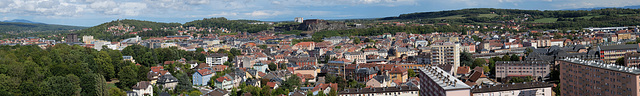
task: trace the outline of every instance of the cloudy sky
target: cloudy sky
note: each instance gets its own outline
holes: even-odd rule
[[[118,19],[133,19],[163,22],[175,22],[182,23],[205,18],[218,17],[225,17],[229,19],[247,19],[269,21],[292,21],[294,17],[300,17],[318,19],[338,19],[361,18],[376,18],[392,16],[396,16],[400,14],[419,12],[449,10],[469,8],[495,8],[549,10],[601,7],[620,7],[625,6],[640,5],[639,0],[0,0],[0,20],[24,19],[42,23],[69,25],[84,26],[92,26]]]

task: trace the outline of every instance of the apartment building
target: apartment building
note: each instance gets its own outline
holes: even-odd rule
[[[640,53],[634,52],[630,52],[632,53],[626,53],[624,58],[625,64],[624,62],[624,66],[631,67],[636,67],[636,68],[640,67]]]
[[[633,52],[637,52],[637,50],[639,46],[638,44],[627,44],[625,45],[621,45],[603,46],[598,46],[597,49],[599,53],[601,60],[602,60],[606,63],[615,63],[616,59],[624,57],[625,54],[628,53]]]
[[[552,65],[548,62],[542,61],[496,61],[495,66],[496,78],[516,77],[531,76],[537,79],[541,79],[546,77],[549,76],[550,70]]]
[[[452,65],[454,69],[452,70],[457,70],[457,69],[460,65],[460,52],[461,46],[459,43],[445,42],[447,43],[443,43],[431,45],[431,58],[432,56],[431,63],[433,65],[443,65],[445,64]]]
[[[589,95],[610,96],[640,96],[640,69],[633,67],[628,67],[612,64],[610,64],[575,58],[567,58],[558,60],[560,68],[560,74],[561,94],[565,96],[585,96]]]

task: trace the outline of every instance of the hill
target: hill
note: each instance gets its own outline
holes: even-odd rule
[[[253,33],[265,30],[267,30],[270,26],[266,24],[248,24],[251,23],[260,22],[262,21],[250,20],[228,20],[223,17],[219,17],[221,18],[206,18],[202,20],[197,20],[185,23],[183,26],[188,27],[210,28],[226,28],[232,31],[248,32]]]
[[[71,30],[76,30],[85,29],[86,27],[73,26],[61,25],[48,24],[40,23],[32,23],[12,22],[0,22],[0,33],[14,33],[33,32],[39,32],[52,31]]]
[[[588,8],[584,8],[568,9],[562,9],[565,10],[575,10],[573,11],[578,10],[597,10],[601,9],[614,8],[629,9],[640,9],[640,5],[634,5],[636,6],[632,6],[616,7],[602,7]]]
[[[111,41],[116,41],[137,36],[131,32],[137,32],[137,34],[143,37],[164,36],[170,35],[174,35],[178,32],[169,30],[160,30],[160,28],[171,27],[178,27],[182,25],[179,23],[165,23],[146,21],[125,19],[123,20],[117,20],[110,22],[104,23],[93,27],[78,31],[79,36],[90,35],[94,36],[94,38],[99,39]],[[146,29],[148,31],[142,31]]]

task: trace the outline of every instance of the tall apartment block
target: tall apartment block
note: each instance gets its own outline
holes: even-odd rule
[[[443,43],[435,44],[431,45],[431,58],[432,56],[431,63],[433,65],[441,65],[445,64],[452,65],[452,70],[457,70],[457,69],[460,65],[460,53],[461,45],[458,43],[447,42]],[[452,74],[456,74],[454,73],[449,73]]]
[[[640,88],[638,88],[640,85],[640,69],[633,67],[629,67],[612,64],[603,63],[575,58],[566,58],[564,59],[558,60],[560,68],[560,74],[561,94],[565,96],[587,96],[591,95],[606,96],[640,96]]]

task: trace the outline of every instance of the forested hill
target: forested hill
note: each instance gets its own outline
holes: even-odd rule
[[[250,23],[259,22],[261,21],[251,20],[227,20],[227,19],[223,17],[218,17],[220,18],[206,18],[202,20],[197,20],[185,23],[183,26],[186,27],[194,27],[205,28],[209,27],[218,28],[227,28],[232,31],[248,32],[253,33],[265,30],[267,30],[270,26],[266,24],[248,24]]]
[[[134,32],[140,32],[144,29],[150,28],[152,30],[150,31],[144,31],[148,33],[148,35],[144,35],[147,33],[143,33],[140,35],[151,36],[150,34],[160,34],[164,35],[171,34],[168,32],[176,33],[172,31],[160,31],[160,28],[177,27],[181,26],[181,24],[179,23],[166,23],[147,21],[135,20],[125,19],[123,20],[117,20],[110,22],[105,23],[86,29],[76,32],[80,35],[90,35],[94,36],[94,38],[111,41],[116,41],[128,38],[137,36],[129,33]]]
[[[451,16],[472,17],[477,16],[481,14],[485,14],[508,15],[522,15],[527,14],[533,16],[539,16],[535,18],[570,18],[586,16],[600,15],[621,14],[636,14],[640,12],[640,9],[629,9],[613,8],[609,8],[593,10],[547,10],[543,11],[537,10],[531,10],[509,9],[505,9],[483,8],[472,8],[474,9],[450,10],[446,11],[430,12],[419,12],[407,14],[402,14],[396,17],[387,17],[379,19],[381,20],[391,20],[414,19],[431,19]],[[483,16],[485,17],[492,17],[494,16]]]
[[[34,23],[29,23],[9,22],[0,22],[0,33],[13,33],[32,32],[36,32],[51,31],[70,30],[76,30],[85,29],[86,27],[73,26],[59,25],[50,24]]]

